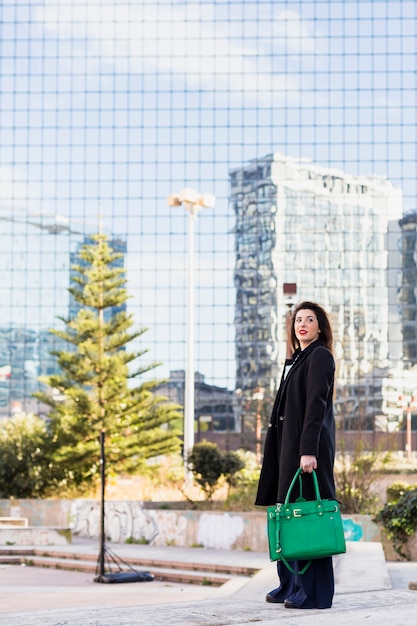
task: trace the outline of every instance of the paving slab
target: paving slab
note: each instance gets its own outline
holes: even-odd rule
[[[332,626],[336,624],[340,626],[355,626],[359,624],[375,626],[410,626],[414,621],[417,608],[417,593],[409,591],[381,591],[358,594],[347,594],[336,597],[332,608],[325,610],[289,610],[280,605],[269,605],[260,599],[256,601],[244,600],[237,602],[232,598],[215,601],[186,602],[130,607],[103,607],[79,608],[28,612],[24,613],[4,614],[0,616],[2,626],[172,626],[236,626],[256,623],[262,625],[281,624],[287,626],[318,626]]]
[[[0,626],[237,626],[247,624],[295,626],[334,626],[352,626],[358,624],[369,626],[411,626],[417,613],[417,591],[408,591],[405,586],[408,580],[417,579],[417,564],[398,563],[386,564],[380,543],[348,542],[347,554],[334,557],[336,592],[332,608],[325,610],[294,610],[265,602],[265,594],[277,583],[276,564],[270,563],[266,554],[240,551],[203,550],[186,548],[118,545],[111,547],[121,556],[140,555],[144,558],[161,558],[193,563],[197,554],[199,563],[239,564],[259,570],[252,578],[236,576],[220,588],[197,585],[185,585],[158,581],[109,585],[94,582],[91,574],[50,570],[12,565],[0,567]],[[87,553],[98,549],[91,542],[82,548]],[[391,582],[390,572],[394,574],[395,586]],[[80,544],[70,549],[79,552]]]
[[[133,606],[152,604],[159,604],[162,598],[169,603],[205,600],[215,591],[216,587],[211,587],[154,581],[150,583],[108,584],[95,583],[92,575],[77,572],[34,567],[25,567],[11,565],[0,567],[0,624],[7,626],[6,614],[26,611],[30,612],[57,609],[69,609],[86,607],[93,608]]]

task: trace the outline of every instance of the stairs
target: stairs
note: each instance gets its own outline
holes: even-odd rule
[[[153,575],[155,580],[166,581],[185,584],[208,585],[219,587],[232,579],[252,577],[258,570],[253,568],[233,565],[227,565],[174,561],[167,559],[140,559],[124,556],[120,565],[123,571],[129,571],[129,567],[146,571]],[[97,555],[73,552],[70,553],[51,548],[0,547],[0,564],[11,564],[60,569],[95,574],[97,566]],[[111,571],[118,571],[118,567],[111,563]]]

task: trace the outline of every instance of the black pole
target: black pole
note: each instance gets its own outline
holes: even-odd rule
[[[98,578],[103,580],[105,567],[105,433],[102,429],[100,433],[100,466],[101,488],[100,524],[100,545]]]
[[[132,566],[113,553],[106,545],[105,538],[105,480],[106,476],[105,465],[105,431],[101,429],[100,436],[100,467],[101,489],[100,526],[100,548],[94,581],[100,583],[116,583],[129,582],[152,581],[155,577],[148,572],[139,572],[133,569]],[[111,571],[112,564],[118,568],[118,572]],[[109,571],[105,572],[106,562]]]

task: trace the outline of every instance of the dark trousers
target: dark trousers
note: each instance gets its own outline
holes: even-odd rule
[[[277,562],[277,568],[280,581],[280,586],[269,593],[279,602],[284,602],[284,600],[289,600],[295,604],[298,608],[316,608],[323,609],[331,607],[334,593],[334,579],[332,557],[325,557],[327,558],[314,559],[309,567],[302,575],[291,573],[285,565],[280,561]],[[302,569],[306,562],[304,561],[290,561],[289,563],[296,572]]]

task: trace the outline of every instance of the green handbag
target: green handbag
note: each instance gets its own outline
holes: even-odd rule
[[[267,525],[270,560],[281,560],[289,570],[295,573],[294,569],[288,564],[288,560],[298,560],[309,561],[298,574],[303,574],[311,563],[312,559],[322,558],[346,552],[346,546],[339,504],[336,500],[322,500],[320,494],[316,473],[313,469],[312,476],[314,485],[316,500],[306,501],[302,496],[302,471],[299,467],[289,487],[284,503],[269,507],[267,511]],[[299,480],[300,496],[295,502],[289,502],[290,496],[297,479]]]

